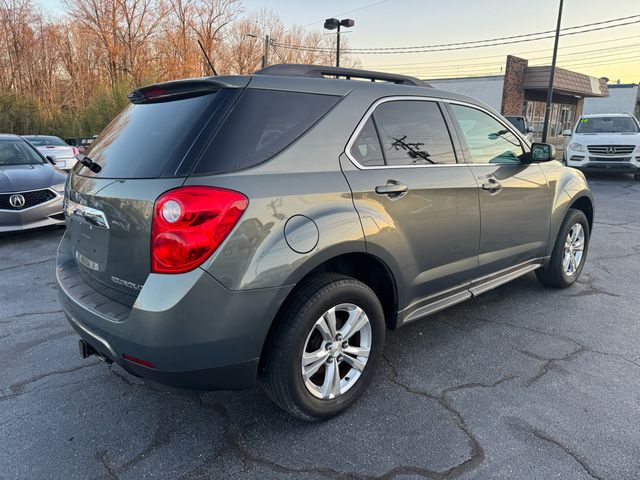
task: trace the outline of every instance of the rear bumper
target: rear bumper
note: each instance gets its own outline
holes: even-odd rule
[[[59,248],[56,273],[59,290],[59,299],[69,321],[78,334],[104,356],[134,375],[168,386],[196,390],[239,389],[251,387],[255,382],[259,359],[266,336],[279,307],[292,287],[241,291],[229,291],[203,270],[199,269],[180,275],[150,275],[132,307],[117,303],[93,289],[81,278],[79,268],[71,256],[69,241],[65,234]],[[125,355],[149,362],[153,368],[125,359]]]

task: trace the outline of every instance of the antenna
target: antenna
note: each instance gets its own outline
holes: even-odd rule
[[[199,46],[207,61],[212,71],[214,76],[218,76],[218,75],[212,63],[203,46],[200,40],[198,39],[197,41]]]

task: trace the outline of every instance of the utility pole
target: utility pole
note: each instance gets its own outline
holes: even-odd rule
[[[262,62],[262,68],[266,68],[269,64],[269,49],[270,39],[268,33],[266,36],[265,34],[264,47],[264,52]]]
[[[551,68],[548,88],[546,105],[542,137],[541,141],[546,144],[548,133],[552,102],[554,80],[555,74],[557,55],[561,25],[562,14],[563,10],[563,0],[560,0],[557,23]]]
[[[337,29],[336,52],[336,67],[340,67],[340,31],[342,25],[349,28],[354,26],[355,22],[351,19],[347,19],[339,20],[335,18],[330,18],[325,20],[324,28],[330,30]]]

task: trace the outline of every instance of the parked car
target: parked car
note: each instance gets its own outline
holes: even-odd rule
[[[308,421],[339,415],[363,393],[371,381],[383,351],[385,332],[470,298],[534,270],[544,284],[562,288],[571,286],[583,271],[593,219],[593,199],[583,174],[556,161],[552,145],[527,142],[509,122],[479,100],[429,87],[418,79],[382,73],[304,65],[270,66],[251,76],[232,76],[177,81],[141,88],[128,95],[131,103],[102,133],[87,158],[71,172],[66,200],[67,230],[57,250],[57,279],[61,304],[80,338],[82,356],[95,355],[147,380],[188,389],[240,389],[252,386],[258,377],[273,401],[290,414]]]
[[[530,143],[533,143],[533,134],[534,130],[530,126],[526,117],[524,116],[504,116]]]
[[[585,171],[633,173],[635,181],[640,181],[640,123],[632,114],[592,114],[581,116],[575,126],[574,130],[565,130],[562,134],[566,137],[565,144],[565,156],[567,165]]]
[[[75,156],[80,153],[78,147],[70,146],[58,137],[53,136],[35,135],[24,136],[24,138],[39,150],[45,156],[53,158],[56,166],[60,169],[68,171],[72,169],[77,162]]]
[[[64,225],[63,202],[64,187],[67,176],[62,172],[52,166],[49,161],[25,140],[16,135],[0,134],[0,232],[17,231],[53,225]]]
[[[93,142],[97,136],[96,135],[89,137],[80,137],[68,138],[64,139],[65,143],[71,146],[75,146],[79,151],[80,155],[88,152],[90,146]]]

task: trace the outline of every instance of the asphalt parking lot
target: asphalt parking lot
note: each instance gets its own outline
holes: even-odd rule
[[[585,269],[579,283],[564,291],[542,288],[533,274],[388,335],[384,363],[367,395],[343,416],[321,424],[304,424],[279,411],[258,388],[243,392],[218,392],[199,395],[163,391],[93,359],[80,359],[76,336],[67,323],[57,301],[54,280],[54,254],[63,229],[0,236],[0,479],[16,479],[267,478],[314,479],[318,478],[633,479],[640,477],[640,242],[640,185],[628,175],[589,177],[596,199],[596,223]]]

